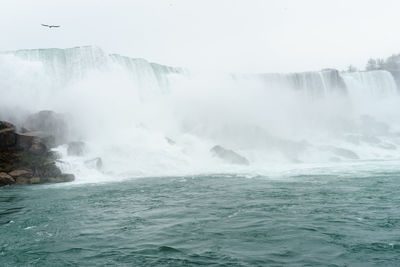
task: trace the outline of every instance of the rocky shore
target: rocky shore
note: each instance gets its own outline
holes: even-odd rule
[[[74,175],[62,173],[60,169],[56,165],[56,155],[50,151],[51,146],[54,142],[53,136],[40,133],[36,133],[25,128],[20,131],[12,124],[4,121],[0,121],[0,186],[19,184],[33,184],[50,183],[69,182],[74,180]]]

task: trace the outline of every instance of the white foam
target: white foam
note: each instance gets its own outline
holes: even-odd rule
[[[27,50],[0,55],[0,118],[11,118],[17,121],[22,113],[48,109],[70,114],[72,131],[71,140],[84,140],[89,150],[83,157],[67,156],[65,145],[56,149],[62,156],[59,165],[66,171],[76,175],[78,183],[82,183],[124,179],[131,177],[190,175],[212,173],[240,173],[253,177],[257,175],[290,172],[297,170],[318,169],[319,164],[343,166],[364,160],[395,160],[399,158],[398,151],[400,144],[400,120],[397,115],[400,101],[394,81],[390,74],[384,71],[343,74],[331,71],[278,75],[256,75],[238,76],[203,73],[189,73],[181,69],[153,64],[141,59],[134,59],[108,54],[98,48],[83,47],[71,49]],[[217,144],[233,150],[250,160],[250,166],[232,165],[212,156],[209,149]],[[89,167],[84,162],[100,156],[105,166],[100,170]],[[175,143],[168,142],[167,137]]]

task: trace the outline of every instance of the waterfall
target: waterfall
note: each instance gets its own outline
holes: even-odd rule
[[[149,62],[143,59],[110,54],[98,47],[87,46],[65,49],[37,49],[0,52],[0,119],[8,119],[17,124],[30,113],[48,109],[68,115],[72,126],[70,141],[82,140],[87,143],[88,151],[85,158],[69,157],[66,153],[66,144],[56,149],[76,176],[97,179],[101,176],[124,177],[155,175],[175,175],[187,173],[264,170],[275,164],[304,162],[309,163],[398,158],[400,127],[397,111],[400,103],[395,81],[389,72],[381,71],[342,73],[332,69],[297,73],[277,73],[214,75],[190,72],[183,68],[167,66]],[[244,157],[250,162],[249,166],[229,166],[213,157],[209,150],[217,145]],[[84,161],[101,157],[105,167],[100,174],[86,169]]]
[[[174,73],[183,73],[184,69],[171,67],[148,62],[143,59],[139,59],[126,57],[115,54],[108,54],[99,47],[91,46],[78,47],[65,49],[35,49],[4,52],[0,53],[0,55],[12,55],[23,60],[33,62],[40,62],[43,66],[44,70],[56,86],[65,86],[71,83],[84,79],[92,72],[96,71],[107,72],[119,68],[128,73],[129,75],[139,87],[156,87],[161,90],[167,88],[169,83],[167,76]]]
[[[355,72],[349,73],[345,73],[342,75],[350,94],[355,96],[368,95],[375,97],[384,97],[396,95],[398,91],[395,80],[390,72],[383,70],[377,70],[375,71]]]
[[[247,79],[258,79],[267,89],[272,87],[279,88],[287,88],[293,90],[298,90],[311,97],[319,97],[328,95],[334,93],[346,93],[346,86],[344,80],[337,70],[331,69],[326,69],[326,70],[310,72],[292,73],[283,74],[279,73],[270,73],[243,75],[235,75],[236,79],[244,78]]]

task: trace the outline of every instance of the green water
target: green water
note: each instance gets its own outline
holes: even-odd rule
[[[365,175],[336,174],[332,175],[302,175],[282,177],[260,177],[248,178],[232,175],[217,175],[202,177],[149,178],[99,184],[77,184],[20,186],[0,188],[0,266],[195,266],[199,265],[214,266],[400,266],[400,171],[381,172],[376,171]]]

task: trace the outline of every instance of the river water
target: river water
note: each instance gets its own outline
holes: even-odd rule
[[[389,167],[382,163],[376,163],[374,168],[321,169],[298,174],[290,173],[268,176],[230,174],[177,177],[157,177],[91,184],[71,183],[66,184],[4,187],[0,189],[0,266],[199,266],[398,266],[400,262],[400,164],[391,162]]]

